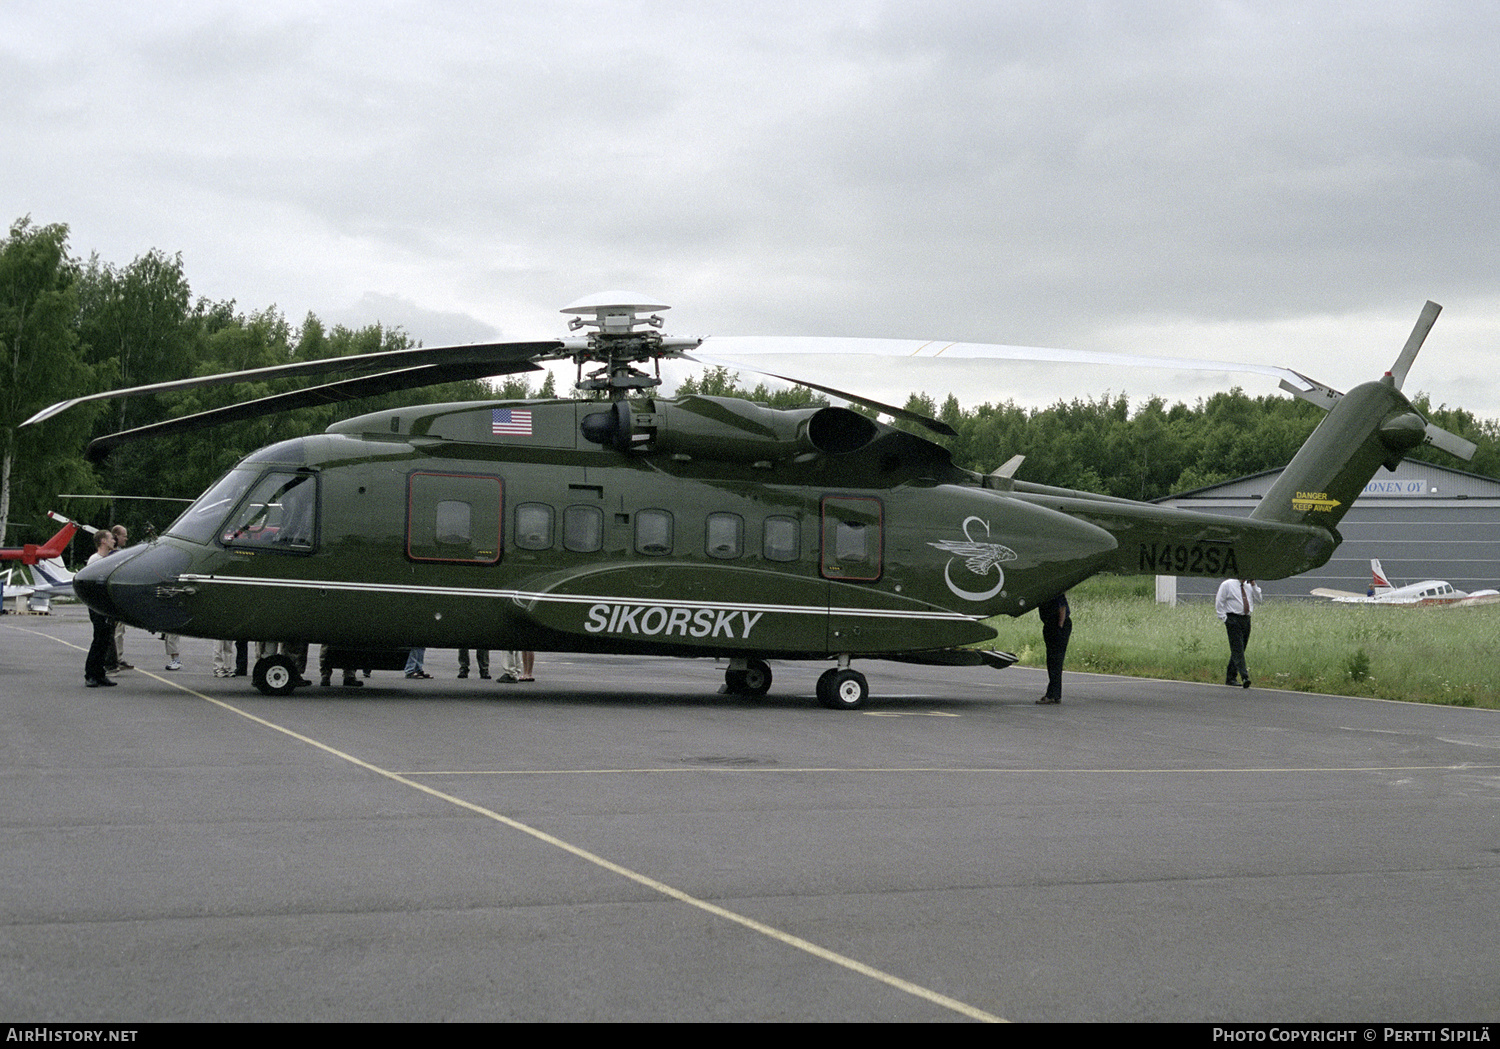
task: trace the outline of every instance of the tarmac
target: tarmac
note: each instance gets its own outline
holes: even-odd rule
[[[1062,705],[1037,707],[1042,671],[932,668],[866,661],[872,699],[860,712],[826,711],[812,696],[819,665],[775,662],[772,694],[757,700],[717,695],[724,666],[698,661],[538,654],[535,684],[456,679],[456,652],[428,651],[429,681],[378,671],[359,689],[309,687],[279,699],[210,673],[212,642],[183,638],[183,670],[165,672],[161,641],[130,629],[118,688],[83,687],[88,617],[79,607],[0,620],[0,1022],[23,1023],[267,1020],[819,1021],[1090,1020],[1432,1023],[1500,1020],[1500,712],[1068,672]]]

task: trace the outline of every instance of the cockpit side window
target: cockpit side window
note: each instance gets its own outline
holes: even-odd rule
[[[220,541],[226,546],[283,552],[310,553],[316,545],[318,504],[316,475],[309,471],[270,471],[260,478],[221,529]]]

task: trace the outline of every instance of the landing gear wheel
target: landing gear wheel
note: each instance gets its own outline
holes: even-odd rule
[[[851,669],[830,669],[820,676],[817,685],[817,695],[821,704],[829,709],[852,710],[862,707],[869,695],[868,683],[864,675]]]
[[[772,672],[765,660],[758,658],[749,658],[744,669],[728,669],[725,673],[726,692],[732,694],[754,697],[767,695],[772,683]]]
[[[290,695],[294,690],[299,679],[295,661],[289,655],[277,654],[262,658],[255,663],[252,680],[256,688],[263,694],[277,696]]]

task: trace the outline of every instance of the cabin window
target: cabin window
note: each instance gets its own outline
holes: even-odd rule
[[[785,562],[796,560],[800,550],[800,529],[798,521],[794,518],[783,516],[772,516],[765,519],[763,537],[763,555],[767,560]]]
[[[599,507],[576,505],[567,508],[564,512],[564,547],[568,550],[576,552],[592,552],[600,550],[602,546],[603,524],[603,514]]]
[[[501,506],[502,486],[498,477],[417,472],[409,475],[407,554],[412,560],[480,564],[497,564],[501,554]]]
[[[882,554],[882,506],[879,500],[867,497],[829,496],[823,500],[821,571],[825,578],[866,582],[877,580],[881,576]]]
[[[743,518],[736,514],[726,513],[712,513],[707,516],[705,540],[706,551],[710,557],[722,559],[731,559],[740,557],[743,552],[743,537],[744,525]]]
[[[305,471],[271,471],[259,479],[221,531],[221,540],[225,545],[286,552],[310,552],[315,544],[317,517],[317,485],[315,475]]]
[[[436,505],[436,539],[439,544],[456,545],[472,543],[472,508],[468,503],[455,500],[440,500]]]
[[[553,543],[554,511],[550,505],[538,503],[525,503],[517,506],[515,514],[515,544],[519,549],[534,550],[550,549]]]
[[[665,555],[671,553],[673,538],[673,518],[668,511],[651,509],[639,511],[636,515],[635,528],[635,545],[637,552],[650,555]]]

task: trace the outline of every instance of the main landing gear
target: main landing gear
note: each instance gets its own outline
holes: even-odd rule
[[[842,666],[828,670],[819,677],[816,689],[817,699],[825,707],[838,710],[855,710],[864,705],[869,695],[869,686],[864,674],[849,668],[846,656]],[[765,696],[772,685],[772,671],[766,661],[757,657],[733,659],[725,673],[724,693],[752,697]]]
[[[772,683],[772,673],[769,664],[764,660],[757,657],[742,659],[733,659],[725,674],[725,691],[730,694],[757,697],[767,695]]]
[[[820,703],[829,709],[854,710],[862,706],[869,696],[869,685],[864,675],[847,667],[826,670],[818,679],[816,690]]]

